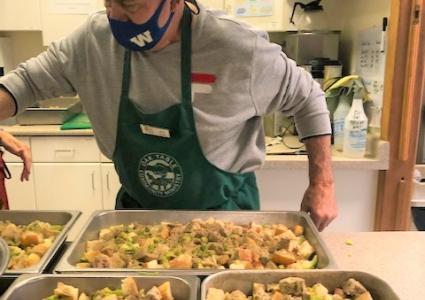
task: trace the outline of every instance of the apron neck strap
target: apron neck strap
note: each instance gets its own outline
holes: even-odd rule
[[[191,78],[191,42],[191,34],[192,36],[191,28],[192,14],[189,8],[185,6],[184,10],[181,30],[182,30],[181,55],[181,86],[182,100],[182,104],[192,106]]]
[[[131,66],[131,50],[127,49],[125,51],[124,63],[122,81],[122,86],[121,97],[128,97],[129,93],[130,86]]]

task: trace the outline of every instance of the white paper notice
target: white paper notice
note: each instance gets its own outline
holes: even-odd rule
[[[96,7],[95,0],[49,0],[49,13],[54,14],[64,14],[87,15],[90,13],[95,11]]]
[[[235,0],[235,8],[234,12],[237,17],[250,17],[269,16],[273,16],[273,0]]]
[[[381,39],[382,33],[380,27],[377,26],[360,31],[359,38],[357,64],[357,72],[363,79],[367,89],[370,94],[370,97],[373,101],[375,106],[382,107],[384,84],[386,53],[385,46],[380,45],[382,41]],[[380,50],[384,49],[384,51]]]

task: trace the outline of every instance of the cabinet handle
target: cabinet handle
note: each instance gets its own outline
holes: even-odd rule
[[[93,192],[95,189],[95,177],[94,179],[95,174],[93,170],[91,177],[92,177],[92,186]]]
[[[109,172],[106,174],[106,178],[107,190],[110,191],[109,176]]]
[[[60,155],[66,155],[68,157],[73,157],[75,153],[75,149],[56,149],[54,150],[55,156]]]

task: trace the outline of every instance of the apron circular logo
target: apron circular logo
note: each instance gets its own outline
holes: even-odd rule
[[[175,158],[163,153],[149,153],[142,157],[139,163],[139,178],[144,188],[153,195],[160,197],[167,197],[172,195],[178,191],[181,188],[183,180],[183,173],[181,167]]]

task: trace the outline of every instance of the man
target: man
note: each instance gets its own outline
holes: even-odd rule
[[[294,116],[301,139],[305,142],[309,154],[310,182],[300,208],[310,213],[317,227],[322,231],[337,214],[331,168],[330,125],[323,92],[310,75],[299,68],[281,52],[280,47],[270,43],[262,35],[222,15],[198,8],[195,1],[171,0],[105,0],[106,11],[92,15],[85,24],[65,39],[51,45],[47,51],[23,64],[0,80],[3,87],[0,93],[1,119],[11,117],[39,99],[78,94],[89,116],[100,148],[105,155],[113,160],[123,186],[117,197],[116,208],[199,209],[259,209],[259,201],[254,172],[261,165],[265,156],[261,116],[274,111],[281,111]],[[276,196],[284,199],[284,188]],[[28,161],[27,154],[20,156]]]

